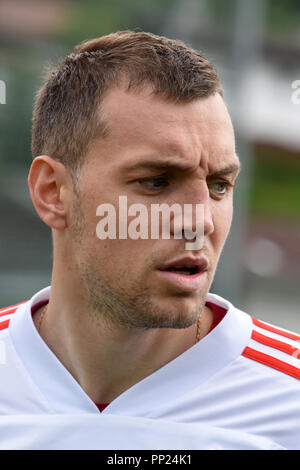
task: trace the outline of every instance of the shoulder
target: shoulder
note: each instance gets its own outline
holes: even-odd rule
[[[22,336],[22,328],[17,338],[14,330],[15,320],[19,321],[23,313],[26,313],[30,307],[30,301],[26,301],[6,307],[0,309],[0,412],[1,421],[3,416],[15,414],[28,414],[38,412],[45,409],[44,400],[32,379],[30,371],[24,362],[23,357],[18,348],[21,339],[25,345],[31,346],[30,338],[26,337],[26,331]]]
[[[276,326],[252,317],[252,329],[250,341],[242,353],[243,356],[258,364],[269,368],[299,381],[300,377],[300,334]]]
[[[252,434],[263,435],[287,449],[299,449],[300,437],[299,417],[300,413],[300,335],[294,332],[260,320],[234,307],[234,320],[238,327],[231,323],[232,331],[231,337],[232,341],[244,331],[238,325],[238,318],[246,319],[247,338],[241,348],[238,356],[216,377],[212,384],[218,390],[223,386],[222,403],[235,421],[239,423],[240,428]]]
[[[300,334],[258,319],[258,316],[253,316],[243,311],[236,307],[227,300],[215,294],[210,293],[207,297],[207,302],[213,303],[224,310],[225,314],[221,322],[223,329],[227,334],[230,339],[231,344],[237,346],[238,355],[242,360],[243,364],[252,369],[255,368],[264,374],[268,368],[272,374],[288,377],[290,381],[296,382],[299,387],[300,371]]]

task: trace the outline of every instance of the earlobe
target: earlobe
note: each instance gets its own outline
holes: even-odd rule
[[[64,165],[51,157],[47,156],[38,156],[33,161],[29,173],[28,180],[28,184],[32,201],[35,208],[38,214],[43,221],[52,228],[58,230],[64,230],[67,226],[67,212],[68,206],[67,189],[69,185],[67,171]]]

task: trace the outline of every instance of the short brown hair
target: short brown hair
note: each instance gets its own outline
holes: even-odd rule
[[[105,93],[111,85],[116,84],[121,77],[126,77],[129,88],[138,88],[147,82],[153,86],[153,92],[176,102],[187,102],[200,97],[207,97],[216,93],[223,94],[217,74],[211,63],[199,52],[179,41],[143,32],[122,31],[81,43],[51,72],[37,95],[33,116],[32,141],[32,151],[33,157],[46,154],[58,159],[72,171],[79,168],[92,140],[104,132],[105,126],[99,108]]]

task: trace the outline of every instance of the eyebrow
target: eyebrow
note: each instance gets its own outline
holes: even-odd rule
[[[143,161],[139,162],[134,165],[126,167],[125,170],[134,171],[132,170],[141,169],[152,169],[156,170],[167,169],[171,169],[180,171],[184,171],[189,169],[189,166],[183,164],[177,163],[170,161],[165,161],[155,162],[152,160],[148,160],[150,161]]]
[[[211,173],[209,173],[208,177],[216,177],[230,175],[235,173],[239,173],[239,172],[241,169],[241,165],[239,164],[233,164]]]
[[[148,160],[150,161],[145,161],[139,162],[132,166],[125,167],[125,170],[132,171],[139,169],[167,170],[180,171],[185,171],[190,169],[190,166],[182,164],[169,161],[153,162],[153,160]],[[209,177],[215,177],[228,175],[233,174],[240,171],[241,166],[237,163],[234,163],[214,172],[208,174]]]

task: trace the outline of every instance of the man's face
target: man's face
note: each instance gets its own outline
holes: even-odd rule
[[[87,155],[79,179],[78,196],[74,198],[74,205],[69,224],[73,261],[90,307],[96,315],[100,314],[116,323],[133,327],[170,327],[181,328],[192,325],[200,314],[213,279],[219,257],[230,228],[232,216],[232,185],[237,175],[239,163],[236,155],[233,129],[224,101],[219,95],[195,100],[184,104],[175,104],[153,95],[149,89],[133,93],[120,88],[113,88],[107,94],[102,104],[109,130],[108,135],[94,142]],[[115,207],[117,222],[119,217],[119,196],[126,196],[128,207],[137,202],[148,208],[149,222],[152,204],[179,204],[183,208],[185,204],[204,204],[204,243],[200,250],[186,250],[186,238],[177,239],[171,234],[170,239],[151,239],[150,230],[148,239],[118,239],[118,226],[116,239],[100,240],[96,234],[96,227],[100,217],[96,215],[97,206],[108,203]],[[200,264],[195,271],[181,265],[183,258],[185,264],[196,259]],[[177,267],[168,267],[174,260]],[[135,217],[128,217],[128,222]]]

